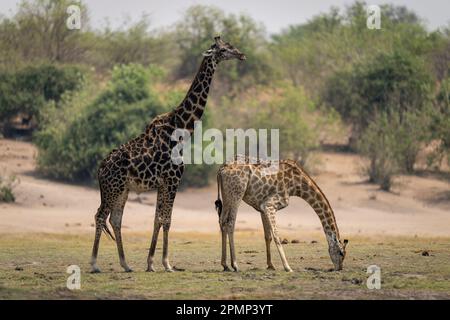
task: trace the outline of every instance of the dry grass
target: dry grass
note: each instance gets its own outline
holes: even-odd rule
[[[319,234],[300,239],[300,243],[284,245],[286,253],[294,273],[285,273],[273,247],[273,259],[279,270],[274,272],[265,270],[265,249],[263,237],[260,233],[238,232],[236,241],[239,265],[242,271],[238,273],[225,273],[221,271],[219,235],[213,234],[197,234],[175,233],[171,235],[171,258],[172,264],[187,271],[170,273],[163,272],[160,263],[156,273],[145,273],[149,235],[128,233],[124,235],[127,258],[135,273],[124,273],[119,266],[115,245],[112,241],[102,238],[99,261],[103,274],[88,274],[92,235],[16,234],[0,235],[0,299],[134,299],[138,298],[153,299],[375,299],[415,299],[450,298],[450,238],[403,238],[381,237],[371,238],[351,237],[344,269],[340,272],[327,272],[331,265],[324,239]],[[66,288],[66,267],[73,264],[79,265],[82,271],[81,290],[71,291]],[[380,266],[382,274],[382,290],[370,290],[366,289],[367,267],[374,264]],[[162,249],[158,248],[157,254],[160,259]],[[317,239],[317,243],[312,244],[310,239]],[[429,256],[422,254],[426,250]]]

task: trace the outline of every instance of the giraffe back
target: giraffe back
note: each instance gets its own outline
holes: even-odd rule
[[[231,194],[243,194],[243,200],[248,204],[261,212],[261,206],[268,201],[279,202],[275,206],[279,209],[286,206],[289,198],[295,188],[295,182],[293,181],[295,168],[295,162],[290,160],[282,160],[275,163],[273,168],[274,162],[263,162],[253,163],[238,161],[231,162],[224,165],[218,170],[222,180],[222,194],[224,199]]]

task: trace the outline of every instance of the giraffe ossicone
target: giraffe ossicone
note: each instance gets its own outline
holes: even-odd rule
[[[101,235],[103,231],[116,241],[121,266],[128,272],[132,271],[126,261],[122,241],[121,231],[123,211],[130,191],[143,192],[157,189],[157,199],[153,235],[147,261],[147,271],[154,271],[153,261],[160,228],[163,227],[163,253],[162,262],[166,271],[172,271],[168,258],[168,238],[174,201],[184,170],[184,163],[176,164],[171,161],[171,150],[178,144],[170,138],[175,129],[185,129],[192,133],[194,129],[194,122],[201,119],[206,105],[212,79],[218,64],[222,61],[232,59],[245,60],[245,55],[230,44],[222,41],[220,37],[216,37],[213,44],[205,53],[200,67],[183,101],[172,111],[158,116],[146,127],[145,132],[114,150],[101,162],[98,171],[98,179],[101,196],[101,203],[95,217],[96,228],[91,260],[92,272],[101,272],[96,263]],[[107,225],[108,216],[113,230],[112,234]]]

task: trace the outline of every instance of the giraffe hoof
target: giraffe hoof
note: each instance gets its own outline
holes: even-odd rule
[[[292,272],[294,271],[290,268],[285,268],[285,271],[288,272]]]
[[[167,268],[166,270],[165,268],[165,271],[170,273],[175,271],[171,268]]]
[[[234,272],[239,272],[239,268],[236,266],[237,267],[233,267]]]
[[[134,271],[130,268],[129,268],[125,269],[125,271],[126,273],[130,273]]]
[[[231,270],[228,266],[224,266],[223,269],[224,272],[230,272]]]
[[[101,270],[97,267],[95,267],[89,272],[93,274],[97,273],[101,273]]]
[[[274,266],[269,266],[268,265],[267,270],[270,270],[275,271],[276,270]]]
[[[155,270],[153,266],[149,267],[148,267],[146,271],[147,272],[155,272]]]

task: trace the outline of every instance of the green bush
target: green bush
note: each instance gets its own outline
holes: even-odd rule
[[[45,126],[36,136],[36,142],[40,150],[38,161],[40,170],[53,177],[71,180],[95,180],[97,167],[100,161],[114,148],[143,132],[145,126],[152,118],[166,110],[156,96],[149,89],[149,75],[146,69],[139,65],[132,64],[114,68],[108,88],[87,105],[79,107],[79,98],[68,100],[67,104],[75,103],[72,107],[73,112],[80,112],[64,125],[54,127],[52,119],[65,116],[57,112],[48,118]],[[66,112],[72,108],[68,105]]]
[[[193,137],[191,137],[191,164],[185,164],[185,169],[180,188],[193,187],[198,187],[196,188],[204,187],[208,185],[213,175],[216,171],[217,167],[214,165],[209,165],[203,162],[200,164],[194,164],[193,162],[194,152],[195,148],[199,148],[197,150],[201,151],[199,146],[195,145]],[[206,112],[202,115],[202,126],[203,132],[209,128],[211,123],[211,113],[210,108],[206,108]],[[203,151],[210,142],[202,142]]]
[[[38,165],[42,173],[54,178],[76,181],[96,181],[97,168],[101,160],[113,149],[142,133],[146,125],[157,115],[169,110],[182,99],[183,95],[180,91],[172,90],[162,93],[158,97],[151,89],[150,81],[156,79],[162,74],[153,67],[145,68],[139,65],[132,64],[119,66],[113,69],[111,80],[106,90],[96,96],[97,87],[93,84],[78,92],[65,96],[61,103],[63,107],[57,108],[52,104],[46,104],[42,128],[35,136],[35,141],[39,148]],[[183,187],[199,187],[206,186],[213,167],[205,165],[187,165],[183,179]],[[207,123],[206,114],[203,121]]]
[[[379,184],[382,190],[389,191],[391,187],[394,176],[400,172],[397,163],[397,155],[395,130],[388,118],[386,114],[376,117],[369,125],[367,129],[362,135],[357,146],[359,152],[366,156],[369,160],[369,165],[364,167],[364,171],[368,176],[371,183]]]
[[[184,172],[180,188],[183,189],[189,187],[199,188],[208,186],[211,180],[212,176],[216,171],[217,167],[213,165],[201,164],[189,164],[185,166],[185,172]]]
[[[375,32],[366,27],[367,15],[367,4],[361,1],[354,1],[344,9],[332,8],[327,12],[312,17],[307,23],[289,26],[278,34],[272,36],[273,40],[271,46],[273,54],[272,64],[281,72],[284,79],[289,79],[295,85],[302,85],[310,93],[318,96],[323,89],[327,79],[336,72],[352,69],[354,65],[365,61],[370,61],[381,52],[390,52],[394,49],[402,49],[415,55],[424,54],[431,42],[426,29],[414,13],[401,6],[381,5],[382,25],[382,32]]]
[[[317,105],[301,87],[297,87],[284,83],[279,83],[276,88],[260,87],[250,90],[244,96],[233,99],[224,98],[220,107],[214,108],[215,122],[226,128],[243,128],[268,129],[270,138],[270,129],[279,129],[279,145],[280,157],[291,158],[300,161],[303,165],[307,165],[312,151],[320,146],[321,140],[331,133],[335,135],[338,131],[339,116],[333,112],[323,113]]]
[[[436,101],[436,108],[433,110],[431,124],[431,132],[432,138],[439,141],[439,146],[431,156],[430,154],[430,163],[439,168],[444,158],[447,157],[448,164],[450,165],[450,77],[441,82],[441,89],[438,94]]]
[[[397,161],[402,171],[408,173],[413,173],[416,160],[418,154],[421,149],[427,143],[431,140],[430,122],[431,118],[430,117],[431,112],[427,107],[425,109],[419,112],[407,112],[401,115],[396,116],[394,115],[391,120],[393,126],[394,126],[396,135]]]
[[[59,67],[48,64],[36,66],[28,66],[16,72],[0,72],[0,116],[7,128],[9,118],[20,113],[33,117],[39,118],[41,109],[49,101],[59,102],[65,92],[77,90],[82,85],[84,77],[83,73],[78,67],[70,66]]]
[[[0,175],[0,202],[4,202],[8,203],[15,202],[15,196],[13,192],[14,186],[16,182],[16,178],[13,176],[5,177],[7,176]]]
[[[414,171],[414,166],[417,156],[424,141],[429,141],[429,137],[430,117],[427,111],[421,112],[407,112],[401,115],[395,114],[381,113],[371,122],[363,133],[358,142],[357,149],[370,160],[370,164],[365,170],[371,182],[379,184],[383,190],[389,190],[391,186],[393,176],[400,173],[410,173]]]
[[[353,139],[357,140],[364,130],[377,114],[385,112],[393,116],[400,115],[407,112],[420,112],[428,105],[431,100],[432,79],[427,70],[422,59],[404,51],[396,51],[392,53],[383,53],[367,63],[358,63],[352,71],[340,71],[328,80],[322,95],[322,100],[329,106],[335,109],[347,123],[352,124],[353,134]]]

